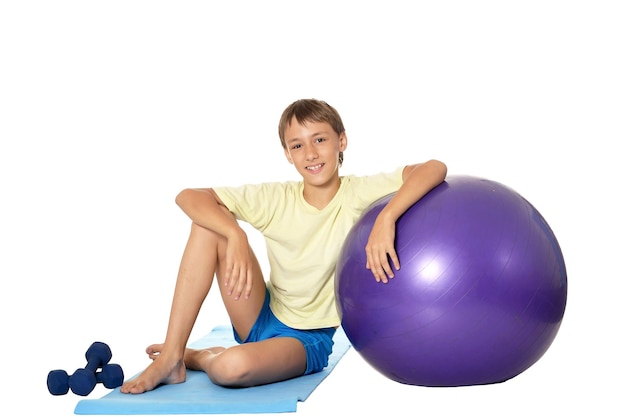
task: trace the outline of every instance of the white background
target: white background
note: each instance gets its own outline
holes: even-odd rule
[[[85,350],[94,340],[106,341],[129,377],[146,367],[145,345],[163,340],[177,268],[190,224],[173,199],[182,188],[299,178],[284,157],[277,135],[277,121],[284,107],[298,98],[314,97],[328,101],[342,113],[350,141],[342,173],[373,173],[434,157],[448,163],[449,173],[481,176],[507,184],[531,201],[551,225],[565,255],[569,284],[568,304],[561,330],[547,353],[525,373],[500,385],[458,388],[431,388],[400,385],[379,375],[352,349],[305,403],[299,403],[297,415],[423,415],[436,416],[625,415],[624,393],[624,221],[622,147],[626,134],[626,15],[621,1],[478,1],[388,2],[203,1],[7,1],[0,3],[0,244],[2,408],[14,415],[70,416],[80,396],[50,396],[44,383],[49,370],[83,367]],[[213,294],[207,301],[191,338],[195,340],[228,319]],[[251,239],[261,257],[264,245],[253,233]],[[89,398],[98,398],[109,391],[98,387]]]

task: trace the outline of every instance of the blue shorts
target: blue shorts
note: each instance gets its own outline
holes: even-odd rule
[[[256,342],[276,337],[291,337],[300,341],[304,346],[306,353],[307,365],[304,375],[318,372],[325,368],[328,364],[328,359],[332,351],[333,341],[333,337],[336,331],[335,327],[309,330],[301,330],[292,328],[284,324],[274,315],[269,306],[270,298],[269,291],[266,290],[266,294],[263,306],[255,323],[246,339],[242,342],[233,326],[233,331],[235,339],[239,344],[243,343]]]

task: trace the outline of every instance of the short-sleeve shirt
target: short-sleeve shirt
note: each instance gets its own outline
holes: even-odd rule
[[[334,283],[336,266],[340,250],[348,233],[365,209],[378,199],[398,190],[402,183],[402,166],[394,171],[367,176],[341,176],[341,184],[334,198],[322,210],[310,205],[303,197],[303,182],[299,181],[252,184],[235,187],[214,187],[215,192],[237,219],[246,222],[261,232],[265,239],[270,269],[270,274],[267,284],[271,297],[270,308],[280,321],[291,327],[299,329],[311,329],[340,326],[340,319],[335,302]]]

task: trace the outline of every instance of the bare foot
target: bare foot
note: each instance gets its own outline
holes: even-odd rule
[[[133,379],[124,383],[120,389],[121,393],[140,394],[153,389],[162,384],[175,384],[184,382],[186,378],[185,364],[181,358],[171,358],[161,352],[163,344],[156,344],[148,347],[146,351],[153,361],[140,375]]]

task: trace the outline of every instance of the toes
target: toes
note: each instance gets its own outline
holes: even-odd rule
[[[146,348],[146,352],[148,355],[152,355],[160,353],[162,350],[163,344],[154,344],[152,345],[151,345]]]

